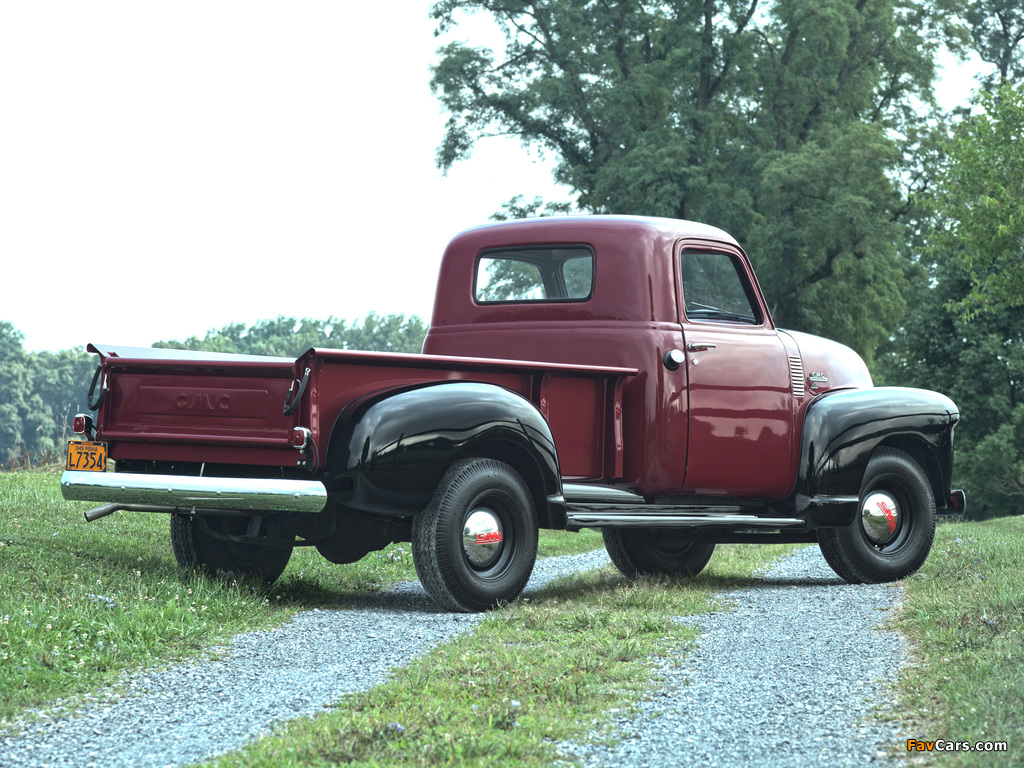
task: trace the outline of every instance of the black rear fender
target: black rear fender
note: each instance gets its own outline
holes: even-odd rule
[[[340,414],[332,432],[325,461],[325,482],[329,496],[340,504],[377,515],[407,517],[425,509],[447,469],[457,460],[474,457],[499,459],[516,469],[531,489],[541,527],[565,528],[565,510],[556,451],[549,426],[532,402],[512,391],[490,383],[446,382],[376,393],[353,402]]]

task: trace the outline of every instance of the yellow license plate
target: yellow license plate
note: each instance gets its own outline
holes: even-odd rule
[[[85,471],[94,471],[101,472],[105,471],[107,462],[107,444],[103,442],[92,442],[70,441],[68,445],[66,466],[66,470]]]

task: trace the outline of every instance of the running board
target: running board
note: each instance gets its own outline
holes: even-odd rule
[[[605,527],[678,527],[710,528],[719,527],[733,529],[757,528],[774,529],[803,528],[807,525],[805,520],[793,518],[778,518],[749,515],[719,513],[715,514],[703,514],[686,509],[675,512],[654,511],[645,513],[623,513],[617,509],[607,510],[597,510],[591,507],[584,510],[575,510],[570,507],[567,511],[568,528]]]
[[[746,529],[782,529],[805,528],[808,522],[804,519],[775,517],[750,513],[747,507],[732,505],[661,505],[647,504],[642,496],[615,488],[564,483],[564,490],[568,528],[605,527],[676,527]]]

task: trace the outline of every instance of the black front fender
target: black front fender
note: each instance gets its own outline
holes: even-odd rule
[[[925,472],[932,487],[937,507],[947,507],[953,464],[953,435],[960,413],[951,399],[939,393],[924,390],[892,387],[836,391],[823,395],[809,405],[803,420],[797,494],[798,508],[809,509],[816,524],[838,524],[855,514],[861,481],[872,453],[881,446],[899,448],[913,457]]]
[[[516,469],[531,489],[541,526],[561,528],[565,526],[565,510],[555,444],[547,422],[531,402],[515,392],[496,385],[472,382],[446,382],[376,393],[350,404],[339,416],[331,434],[326,460],[325,483],[330,497],[342,505],[379,515],[407,517],[425,508],[449,466],[458,459],[474,457],[498,458]]]

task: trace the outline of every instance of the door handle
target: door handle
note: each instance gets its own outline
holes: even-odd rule
[[[692,352],[703,351],[710,349],[716,348],[716,344],[705,342],[691,342],[687,344],[687,349]]]

